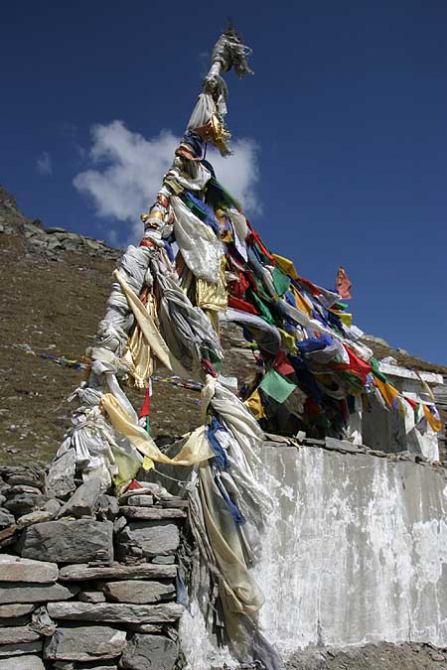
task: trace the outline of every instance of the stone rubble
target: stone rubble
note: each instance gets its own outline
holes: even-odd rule
[[[77,481],[75,490],[55,491],[40,468],[0,465],[0,670],[117,670],[122,667],[131,670],[174,670],[179,656],[177,627],[184,607],[176,602],[177,554],[181,541],[180,528],[187,517],[185,501],[173,497],[160,486],[145,483],[119,500],[109,492],[102,493],[97,480]]]

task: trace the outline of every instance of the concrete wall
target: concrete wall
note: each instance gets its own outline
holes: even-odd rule
[[[429,466],[363,454],[349,455],[314,447],[304,447],[299,450],[289,446],[263,446],[259,477],[270,489],[276,502],[264,543],[263,560],[255,571],[267,599],[260,617],[267,637],[285,657],[297,650],[316,645],[340,647],[384,640],[395,642],[409,640],[430,642],[441,647],[447,646],[447,539],[445,482],[444,473]],[[197,648],[189,666],[197,670],[207,667],[203,641],[200,655]],[[196,613],[194,620],[184,618],[183,629],[185,634],[198,630],[199,618]]]

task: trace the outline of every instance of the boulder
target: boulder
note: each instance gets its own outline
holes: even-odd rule
[[[111,521],[100,522],[93,520],[85,519],[73,521],[54,521],[36,524],[25,529],[20,542],[19,550],[22,556],[43,561],[52,560],[61,563],[84,563],[94,560],[97,555],[107,555],[112,561],[113,557],[113,525]]]
[[[44,583],[53,583],[58,579],[59,571],[58,566],[54,563],[36,561],[5,554],[0,554],[0,580],[7,582],[21,582]]]
[[[59,517],[68,516],[73,516],[78,518],[85,516],[93,516],[96,510],[101,493],[101,482],[100,478],[91,478],[81,485],[70,498],[61,509],[59,513]]]
[[[47,584],[22,584],[18,586],[14,583],[0,582],[0,605],[4,604],[27,603],[42,603],[52,601],[59,601],[71,598],[75,596],[80,588],[73,586],[66,586],[59,584],[45,585]]]
[[[44,651],[44,658],[50,660],[64,660],[85,661],[114,658],[120,655],[126,647],[126,632],[106,626],[94,626],[64,627],[58,627],[54,635],[47,641]]]
[[[128,643],[121,660],[121,667],[131,670],[172,670],[176,662],[178,655],[178,648],[176,643],[169,639],[160,635],[144,634],[135,634]]]
[[[183,606],[175,603],[168,603],[156,605],[150,605],[115,603],[98,603],[68,602],[50,602],[48,606],[48,614],[55,619],[59,619],[117,623],[139,623],[143,621],[147,623],[170,623],[179,619],[183,612]]]
[[[104,585],[104,592],[107,599],[113,602],[136,603],[136,604],[153,603],[173,599],[176,592],[174,585],[171,583],[163,583],[155,581],[151,581],[121,580],[123,581],[109,582]]]

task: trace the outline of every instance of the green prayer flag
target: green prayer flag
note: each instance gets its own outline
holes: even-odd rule
[[[285,292],[289,289],[290,284],[290,280],[284,272],[277,267],[274,267],[272,279],[276,291],[279,296],[283,296]]]
[[[291,383],[284,378],[272,368],[263,378],[259,386],[264,392],[275,400],[280,403],[284,403],[297,386],[296,384]]]

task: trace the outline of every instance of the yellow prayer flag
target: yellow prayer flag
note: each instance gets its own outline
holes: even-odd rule
[[[248,408],[257,420],[264,418],[267,418],[263,407],[261,397],[257,388],[253,393],[244,403]]]
[[[290,277],[296,280],[298,279],[298,275],[295,268],[293,263],[291,260],[276,254],[272,254],[275,261],[276,266],[278,267]]]
[[[378,377],[374,377],[374,382],[383,397],[391,408],[395,406],[394,402],[399,395],[399,391],[390,384],[382,382]]]

